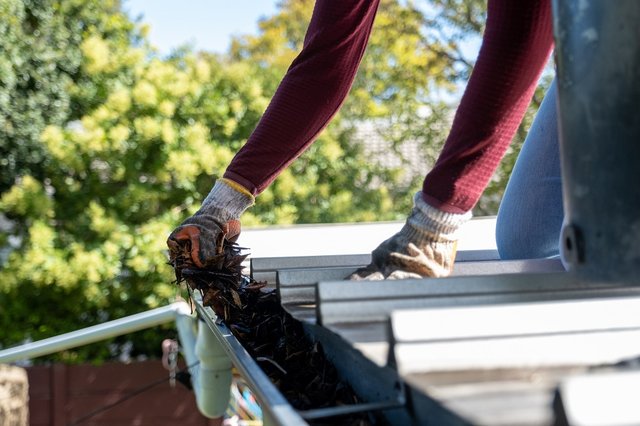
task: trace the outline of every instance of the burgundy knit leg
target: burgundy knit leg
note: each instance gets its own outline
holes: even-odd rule
[[[502,158],[517,129],[530,102],[539,78],[553,46],[552,23],[550,0],[489,0],[487,23],[479,56],[456,114],[451,131],[443,149],[432,171],[426,176],[423,186],[424,199],[431,205],[447,212],[460,213],[471,210],[477,202]]]

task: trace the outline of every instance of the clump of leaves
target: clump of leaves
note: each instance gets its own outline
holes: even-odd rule
[[[178,252],[173,251],[171,263],[175,270],[177,284],[184,282],[193,290],[201,292],[204,305],[212,307],[218,317],[224,320],[230,330],[259,364],[271,380],[295,408],[302,410],[357,403],[357,397],[350,387],[341,381],[334,366],[328,361],[320,344],[309,340],[305,334],[302,325],[287,313],[281,306],[274,289],[266,287],[266,283],[257,282],[242,274],[242,262],[246,257],[235,243],[225,241],[224,248],[221,253],[208,259],[203,268],[196,267],[190,257],[190,247],[181,246]],[[361,420],[353,418],[347,424],[360,424]]]

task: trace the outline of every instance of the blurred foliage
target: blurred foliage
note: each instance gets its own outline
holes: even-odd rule
[[[71,119],[80,117],[105,96],[107,88],[101,86],[97,80],[86,74],[89,67],[82,67],[83,60],[82,43],[91,43],[90,37],[108,39],[111,43],[125,45],[138,43],[138,35],[134,30],[134,24],[120,10],[120,3],[116,0],[71,0],[65,1],[43,0],[0,0],[0,97],[0,166],[2,170],[0,177],[0,192],[4,191],[13,184],[16,176],[30,174],[42,181],[49,156],[39,140],[40,134],[46,125],[61,125]],[[103,56],[101,61],[110,61],[109,57]]]
[[[259,70],[248,63],[224,63],[216,58],[187,52],[160,59],[144,40],[145,26],[133,24],[116,3],[94,1],[26,3],[19,5],[2,0],[6,6],[16,7],[17,29],[27,24],[18,21],[37,12],[50,17],[64,10],[65,18],[50,18],[58,27],[46,31],[65,33],[65,28],[81,29],[76,45],[64,44],[58,55],[77,59],[71,70],[61,69],[64,59],[51,66],[52,74],[43,83],[55,85],[66,101],[53,120],[46,112],[52,108],[38,100],[52,97],[51,92],[39,93],[37,87],[14,85],[12,98],[2,106],[13,127],[30,127],[20,137],[3,139],[3,146],[19,159],[25,154],[21,148],[38,153],[45,161],[20,163],[20,168],[3,168],[3,178],[11,177],[12,185],[0,194],[0,210],[9,221],[3,232],[10,250],[0,272],[0,341],[5,346],[28,338],[34,340],[164,305],[177,296],[171,271],[166,263],[165,240],[171,229],[193,211],[247,136],[269,101],[263,92]],[[102,344],[62,354],[66,360],[100,359],[111,356]],[[40,117],[29,122],[10,109],[22,90],[35,101],[28,102],[28,113]],[[155,340],[137,337],[134,353],[154,353],[159,349]],[[30,55],[30,45],[20,45],[19,53]],[[35,140],[26,139],[26,132],[36,134]],[[83,11],[74,13],[73,4]]]
[[[182,48],[163,58],[147,42],[148,27],[125,16],[118,0],[0,0],[0,212],[0,345],[9,346],[29,339],[36,340],[164,305],[178,295],[166,260],[165,239],[171,229],[194,211],[256,125],[285,71],[300,49],[314,1],[282,0],[278,13],[259,22],[258,35],[234,38],[227,55],[216,55]],[[484,1],[475,0],[430,1],[418,3],[383,0],[364,61],[344,107],[312,147],[274,182],[242,220],[244,225],[388,220],[404,218],[410,209],[411,194],[420,187],[424,172],[408,178],[403,167],[385,169],[370,161],[361,143],[353,143],[360,126],[369,119],[378,123],[379,135],[396,146],[407,140],[420,141],[427,162],[433,163],[445,139],[459,87],[465,80],[474,62],[462,54],[464,43],[480,36],[484,20]],[[70,362],[100,361],[130,350],[132,354],[157,355],[159,348],[158,329],[65,352],[57,357]],[[500,194],[508,175],[501,171],[487,194]],[[479,210],[490,212],[496,201],[490,198]]]

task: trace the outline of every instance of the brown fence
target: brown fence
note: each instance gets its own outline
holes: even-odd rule
[[[176,425],[187,426],[196,425],[201,426],[219,424],[203,417],[197,410],[194,393],[178,382],[173,389],[168,382],[168,374],[159,361],[147,361],[129,364],[113,363],[100,366],[55,364],[50,366],[35,366],[27,368],[29,380],[29,396],[30,426],[67,426],[76,424],[80,426],[90,425],[99,426],[151,426]]]

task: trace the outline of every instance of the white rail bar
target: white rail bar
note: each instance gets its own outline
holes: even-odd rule
[[[121,335],[152,327],[175,320],[179,316],[186,315],[191,316],[191,310],[187,302],[176,302],[167,306],[158,308],[82,329],[0,351],[0,362],[7,363],[25,359],[29,359],[54,353],[71,348],[88,344]]]

